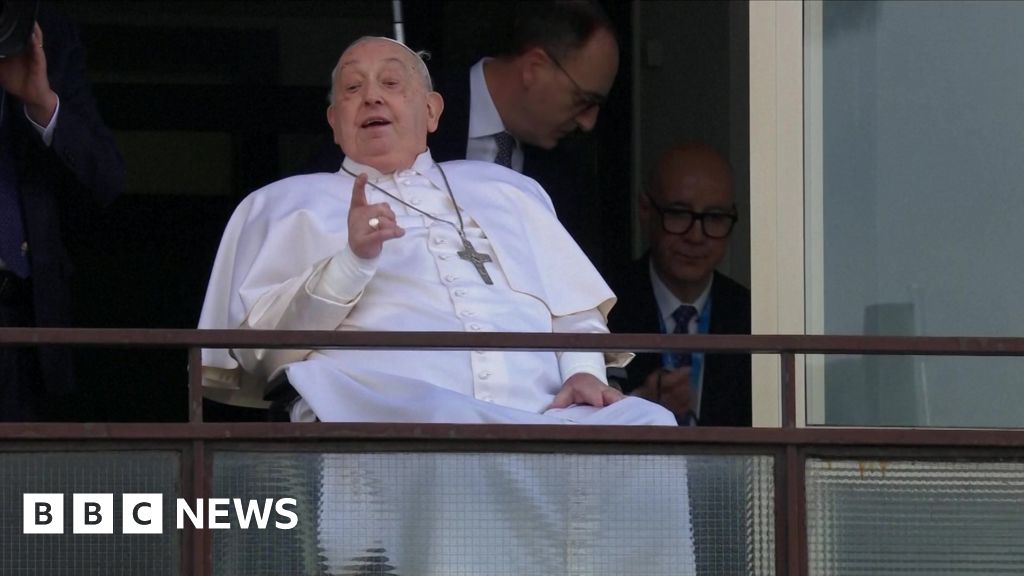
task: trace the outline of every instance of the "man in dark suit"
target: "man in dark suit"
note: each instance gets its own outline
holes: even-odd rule
[[[0,303],[0,326],[69,326],[71,313],[69,282],[71,267],[64,245],[62,221],[86,203],[106,204],[123,190],[123,163],[112,136],[102,123],[88,85],[83,51],[76,28],[64,17],[43,3],[25,44],[0,61],[0,88],[3,94],[0,109]],[[72,391],[74,382],[69,351],[44,347],[36,348],[0,348],[0,421],[21,421],[46,419],[52,404]]]
[[[722,156],[705,144],[687,144],[668,150],[659,159],[648,189],[639,202],[641,222],[645,225],[651,247],[648,254],[633,263],[628,273],[609,278],[619,299],[609,318],[611,332],[750,334],[750,290],[715,270],[726,253],[728,238],[737,219],[730,166]],[[672,411],[682,425],[751,426],[751,364],[749,354],[639,354],[627,368],[628,379],[623,391],[660,403]]]
[[[600,269],[604,242],[600,219],[595,217],[593,197],[597,184],[593,149],[579,139],[566,136],[591,131],[618,72],[618,44],[610,20],[597,3],[586,0],[521,3],[509,41],[496,57],[483,58],[469,69],[442,74],[436,88],[445,99],[445,122],[427,141],[435,161],[467,159],[500,163],[535,179],[548,191],[560,221],[592,260]],[[306,172],[337,172],[343,159],[337,144],[323,148]]]

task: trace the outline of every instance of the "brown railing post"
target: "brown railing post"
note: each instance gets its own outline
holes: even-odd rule
[[[796,369],[795,354],[791,351],[782,351],[780,354],[781,371],[780,378],[782,390],[782,426],[785,428],[796,428],[797,405],[796,398]]]
[[[806,551],[805,491],[802,455],[796,445],[787,445],[785,451],[785,521],[781,523],[784,527],[784,531],[777,531],[778,536],[785,541],[786,557],[783,574],[790,576],[801,576],[807,572]],[[793,351],[780,351],[780,382],[782,389],[782,428],[793,431],[797,426],[796,355]],[[783,514],[782,510],[777,510],[776,514]]]
[[[190,347],[189,352],[188,373],[189,423],[194,426],[201,426],[203,422],[202,365],[201,349],[197,347]],[[192,487],[191,494],[194,503],[208,497],[208,473],[205,455],[205,442],[201,437],[192,441]],[[192,528],[190,534],[192,549],[192,563],[191,568],[193,576],[204,576],[210,573],[212,561],[210,546],[212,539],[208,529],[203,530]]]
[[[203,422],[202,366],[201,348],[195,347],[189,348],[188,375],[189,423],[196,424]]]
[[[803,453],[796,445],[788,445],[785,452],[786,466],[786,514],[787,518],[785,536],[787,544],[787,568],[785,572],[788,576],[802,576],[807,573],[808,567],[807,563],[806,520],[806,498]]]

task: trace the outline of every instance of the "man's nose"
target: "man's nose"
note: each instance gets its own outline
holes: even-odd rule
[[[382,102],[380,88],[371,82],[364,85],[362,94],[364,102],[369,104]]]
[[[592,131],[596,123],[600,109],[600,106],[591,106],[579,113],[575,119],[581,131],[586,132]]]
[[[702,221],[695,219],[689,230],[688,230],[682,235],[685,240],[690,243],[702,243],[708,239],[704,233]]]

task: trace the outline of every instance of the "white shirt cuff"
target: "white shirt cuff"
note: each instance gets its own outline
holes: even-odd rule
[[[60,106],[60,99],[58,94],[57,97],[57,104],[53,114],[45,127],[41,126],[32,120],[29,116],[26,109],[22,110],[26,118],[40,136],[44,144],[48,147],[52,145],[53,136],[57,123]]]
[[[364,259],[355,255],[347,245],[344,249],[334,255],[321,272],[319,278],[312,278],[309,286],[311,294],[343,304],[351,302],[357,298],[374,274],[377,268],[378,258]]]
[[[598,352],[563,351],[558,354],[559,367],[563,382],[573,375],[579,373],[587,373],[596,377],[602,382],[607,384],[606,368],[603,354]]]
[[[556,353],[563,382],[574,374],[582,372],[592,374],[607,385],[606,367],[604,354],[600,352],[566,351]],[[556,333],[607,333],[608,329],[601,313],[596,308],[564,316],[552,318],[552,331]]]

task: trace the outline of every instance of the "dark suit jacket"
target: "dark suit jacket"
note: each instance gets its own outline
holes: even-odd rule
[[[749,355],[725,354],[705,355],[700,424],[710,426],[751,426],[751,363]],[[618,301],[610,313],[609,326],[613,333],[660,333],[659,312],[650,280],[648,256],[632,262],[628,272],[611,278]],[[750,291],[721,273],[715,272],[711,291],[710,334],[750,334]],[[662,356],[656,353],[637,354],[627,368],[628,380],[622,388],[628,393],[639,386],[650,372],[662,366]]]
[[[25,116],[23,103],[9,94],[5,100],[4,122],[10,122],[10,142],[18,175],[31,269],[34,324],[39,327],[72,325],[69,281],[72,268],[64,243],[64,220],[75,214],[84,203],[107,204],[122,191],[124,175],[123,162],[112,135],[102,123],[87,78],[84,52],[76,27],[65,17],[44,3],[40,5],[37,20],[43,32],[49,82],[60,100],[56,126],[51,146],[46,147]],[[69,351],[43,347],[38,350],[43,382],[48,395],[57,396],[70,392],[74,386]]]
[[[523,173],[537,180],[550,195],[559,219],[573,238],[601,271],[604,258],[601,218],[597,212],[601,207],[597,197],[594,149],[589,139],[571,136],[564,139],[554,150],[544,150],[528,145],[523,146],[524,160]],[[445,76],[435,84],[435,89],[443,96],[445,104],[438,130],[429,135],[427,143],[436,162],[464,159],[466,155],[470,106],[470,86],[468,70],[462,69],[456,74]],[[303,173],[337,172],[344,157],[337,145],[331,142],[324,145]]]

